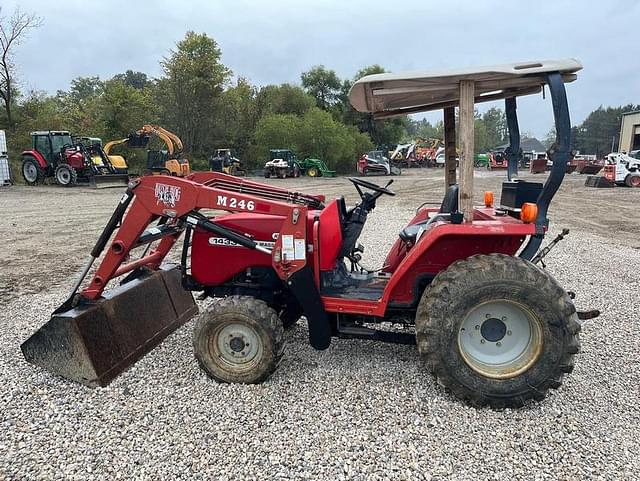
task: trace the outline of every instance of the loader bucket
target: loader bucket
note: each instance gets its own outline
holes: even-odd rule
[[[614,187],[614,183],[610,182],[609,180],[602,176],[589,175],[586,179],[584,185],[589,187],[602,188],[610,188]]]
[[[180,269],[172,266],[147,274],[109,291],[97,302],[79,306],[63,312],[53,314],[50,320],[22,344],[21,348],[26,361],[66,378],[91,387],[108,385],[111,381],[151,350],[176,329],[196,314],[198,310],[191,293],[182,288]]]
[[[129,181],[129,175],[125,174],[105,174],[101,175],[95,175],[90,177],[89,182],[90,186],[94,188],[101,188],[118,187],[127,186]]]

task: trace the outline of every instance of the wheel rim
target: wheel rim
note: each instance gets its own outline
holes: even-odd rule
[[[259,363],[263,353],[263,346],[259,335],[254,328],[245,323],[235,321],[231,321],[220,325],[209,339],[209,349],[214,354],[213,358],[218,360],[223,367],[235,371],[247,371],[252,369]]]
[[[59,169],[56,176],[57,180],[60,184],[65,185],[69,183],[71,179],[71,175],[69,170],[65,168],[61,169]]]
[[[311,177],[315,177],[317,174],[317,172],[315,168],[310,168],[308,172],[309,176]]]
[[[32,163],[34,162],[26,162],[23,167],[23,174],[27,182],[34,182],[37,180],[38,174],[37,167]]]
[[[501,300],[483,303],[471,310],[461,324],[458,334],[458,348],[464,360],[471,369],[486,377],[500,379],[515,377],[528,369],[536,362],[542,351],[542,326],[540,320],[521,304],[513,301]]]
[[[640,176],[632,176],[630,180],[630,185],[633,187],[640,187]]]

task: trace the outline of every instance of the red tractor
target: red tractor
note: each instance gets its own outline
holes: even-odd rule
[[[501,151],[496,151],[494,152],[489,152],[488,154],[489,160],[488,158],[487,168],[488,170],[499,169],[508,169],[508,159],[506,153]]]
[[[549,273],[537,265],[549,248],[538,252],[548,227],[547,209],[563,178],[569,153],[570,124],[564,84],[575,79],[581,64],[571,60],[448,72],[446,77],[425,73],[418,77],[383,74],[364,77],[354,84],[350,96],[354,108],[383,116],[404,113],[404,108],[428,110],[461,101],[461,139],[473,132],[473,95],[458,95],[464,82],[475,82],[475,101],[487,93],[495,101],[498,88],[506,99],[509,126],[516,122],[515,98],[548,87],[553,101],[558,139],[553,149],[554,167],[545,185],[518,181],[503,183],[501,205],[493,205],[489,194],[485,205],[472,207],[467,175],[473,172],[473,152],[463,150],[460,165],[462,183],[449,185],[439,207],[423,207],[400,233],[380,270],[371,273],[359,265],[362,248],[357,242],[369,214],[384,197],[397,195],[388,188],[357,178],[349,178],[361,200],[349,207],[341,197],[327,201],[322,195],[303,194],[218,173],[198,172],[185,179],[166,176],[148,176],[131,182],[98,241],[68,300],[55,311],[50,321],[23,343],[22,350],[27,361],[89,386],[105,385],[199,311],[189,291],[215,299],[197,318],[193,339],[196,358],[208,375],[220,382],[258,383],[268,378],[278,365],[284,350],[284,330],[305,315],[312,347],[326,350],[334,337],[415,344],[428,369],[458,397],[476,405],[519,406],[531,399],[540,400],[572,370],[579,347],[579,318],[570,296]],[[180,265],[161,264],[180,237],[184,236]],[[79,290],[94,261],[105,254],[83,290]],[[374,326],[390,322],[414,329],[395,331]],[[104,290],[116,277],[121,279],[119,287]],[[513,150],[519,151],[519,136],[511,136]],[[439,89],[423,93],[437,83]]]
[[[25,182],[29,185],[36,185],[44,182],[45,178],[53,177],[58,184],[64,186],[74,186],[79,180],[87,182],[94,186],[119,185],[127,185],[129,177],[125,163],[123,170],[113,166],[110,158],[104,151],[100,143],[83,141],[76,143],[68,131],[39,131],[31,133],[32,141],[32,149],[22,152],[22,172]]]

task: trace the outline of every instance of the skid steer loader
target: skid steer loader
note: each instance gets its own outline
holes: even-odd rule
[[[549,273],[536,264],[549,249],[539,250],[548,227],[547,210],[563,178],[570,153],[570,122],[564,83],[574,81],[581,65],[573,59],[408,75],[381,74],[364,77],[355,83],[349,95],[354,108],[380,118],[426,110],[460,108],[460,185],[451,176],[448,164],[446,192],[440,207],[423,207],[399,234],[381,269],[372,273],[360,267],[360,234],[369,214],[383,197],[396,195],[387,185],[381,186],[359,178],[349,179],[362,200],[348,207],[342,197],[328,201],[323,195],[304,194],[213,172],[197,172],[188,177],[150,176],[132,181],[98,240],[68,300],[53,313],[51,320],[22,344],[26,361],[89,386],[105,385],[198,312],[190,291],[216,299],[198,315],[193,336],[195,356],[206,373],[220,382],[256,383],[265,380],[276,369],[285,349],[283,330],[304,315],[308,322],[309,343],[316,349],[326,349],[334,337],[414,344],[427,367],[454,395],[475,405],[520,406],[531,399],[542,400],[550,388],[559,388],[564,375],[572,371],[579,348],[579,317],[569,295]],[[538,92],[547,84],[552,99],[557,139],[552,149],[553,168],[544,185],[510,180],[504,182],[499,205],[487,194],[484,205],[472,206],[473,142],[473,107],[475,102],[505,98],[512,153],[520,152],[515,97]],[[162,261],[182,236],[181,264],[173,266]],[[414,332],[375,328],[384,321],[405,325]],[[446,112],[445,133],[455,127],[454,114]],[[97,270],[84,282],[95,260],[103,254]],[[518,162],[509,162],[509,180],[515,177]],[[455,167],[455,144],[447,156]],[[117,278],[121,283],[113,289],[105,289]]]

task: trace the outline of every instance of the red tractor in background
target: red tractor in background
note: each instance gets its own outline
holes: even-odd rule
[[[382,267],[372,272],[359,265],[363,249],[358,240],[369,215],[381,198],[395,195],[388,185],[380,186],[358,178],[349,178],[361,200],[349,207],[342,196],[329,201],[322,195],[301,193],[213,172],[197,172],[185,179],[168,176],[151,176],[132,181],[98,240],[67,301],[54,311],[51,320],[23,343],[22,350],[27,361],[88,386],[106,385],[198,311],[190,291],[215,299],[198,317],[192,339],[196,358],[208,375],[221,382],[257,383],[267,379],[277,367],[284,351],[284,330],[304,315],[307,319],[310,345],[325,350],[336,336],[415,345],[428,370],[456,396],[475,405],[520,406],[531,399],[540,400],[571,371],[579,348],[579,317],[569,295],[538,263],[551,247],[539,250],[548,226],[547,209],[564,176],[569,155],[570,122],[564,84],[574,80],[581,66],[575,59],[499,66],[488,68],[406,75],[378,74],[358,79],[349,95],[355,109],[383,116],[447,107],[459,99],[463,111],[462,82],[473,82],[475,93],[464,97],[464,115],[460,116],[461,139],[473,132],[473,100],[505,98],[512,152],[519,152],[515,97],[537,92],[547,83],[554,107],[557,137],[553,150],[554,167],[545,184],[517,181],[504,182],[499,205],[487,194],[483,206],[473,206],[468,184],[448,184],[441,206],[420,208],[395,241]],[[473,140],[470,152],[462,150],[459,168],[465,176],[473,173]],[[180,266],[161,264],[182,235]],[[82,290],[78,291],[96,259],[103,258]],[[395,331],[375,326],[393,322],[409,329]],[[121,279],[116,288],[104,290],[114,279]],[[517,163],[510,163],[510,177]]]
[[[32,141],[32,149],[22,152],[22,172],[25,182],[29,185],[36,185],[44,182],[45,178],[53,177],[58,184],[64,186],[73,186],[79,181],[89,182],[93,187],[101,186],[126,185],[129,179],[127,166],[114,166],[109,157],[102,148],[101,144],[85,138],[87,141],[75,142],[70,133],[66,131],[37,131],[31,133]]]
[[[500,151],[496,151],[494,152],[489,152],[488,154],[489,160],[488,158],[487,168],[488,170],[499,169],[508,169],[508,160],[507,156],[504,152]]]

